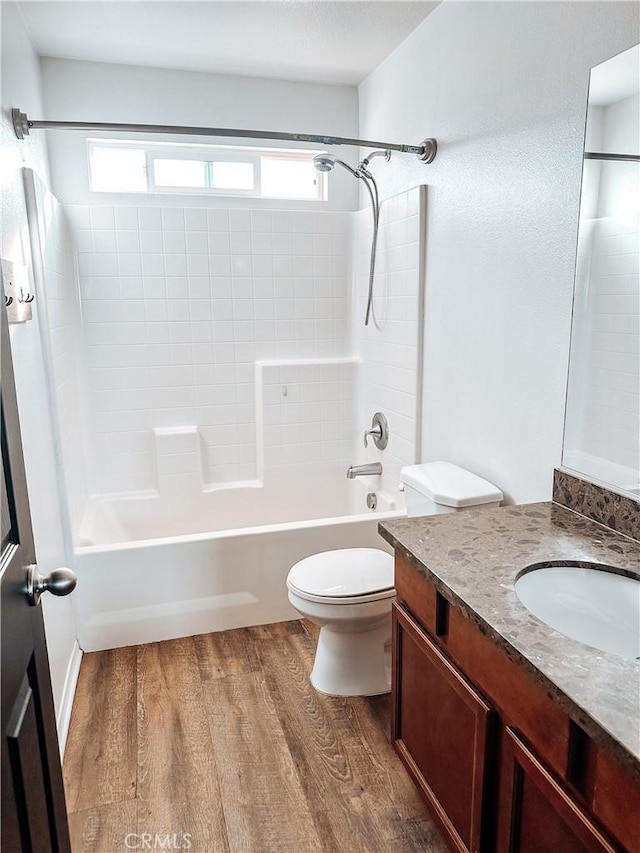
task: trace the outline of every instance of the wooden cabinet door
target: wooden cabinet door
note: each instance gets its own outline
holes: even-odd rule
[[[511,728],[507,728],[504,734],[498,838],[498,853],[583,853],[613,853],[622,850],[610,842],[579,805],[559,784]]]
[[[483,813],[485,809],[485,771],[493,714],[490,708],[464,677],[434,644],[421,628],[404,610],[394,603],[393,610],[394,639],[392,736],[397,751],[455,849],[474,852],[490,848],[483,836]]]

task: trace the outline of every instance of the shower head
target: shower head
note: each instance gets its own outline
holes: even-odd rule
[[[367,168],[371,160],[376,157],[383,157],[388,162],[391,157],[391,149],[379,149],[371,152],[361,161],[355,169],[328,152],[316,155],[313,159],[313,164],[316,170],[324,173],[331,172],[337,163],[363,182],[371,202],[373,217],[373,231],[371,249],[371,256],[369,276],[369,286],[365,322],[367,326],[373,313],[373,292],[377,238],[380,212],[380,208],[378,188],[374,177]]]
[[[327,153],[316,155],[313,159],[313,164],[315,169],[320,172],[328,172],[332,171],[335,165],[336,159],[333,155]]]
[[[332,171],[336,164],[340,165],[356,177],[360,177],[356,171],[356,170],[340,159],[329,153],[323,153],[313,157],[313,164],[316,170],[326,173]]]

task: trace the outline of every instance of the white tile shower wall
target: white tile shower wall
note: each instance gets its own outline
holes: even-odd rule
[[[254,361],[261,359],[327,358],[348,354],[347,214],[338,212],[302,212],[155,207],[66,205],[76,237],[89,382],[91,430],[96,468],[92,493],[111,493],[156,489],[157,481],[152,429],[197,425],[202,441],[204,483],[209,485],[256,478]]]
[[[44,347],[50,354],[52,389],[55,399],[56,417],[64,483],[64,492],[68,505],[70,529],[79,529],[87,493],[86,475],[83,462],[85,442],[82,393],[83,381],[81,372],[82,350],[79,303],[74,265],[74,245],[64,210],[38,177],[33,173],[34,188],[38,213],[38,229],[44,276],[44,292],[36,295],[45,298],[41,331],[45,336]]]
[[[355,439],[352,452],[352,462],[381,461],[383,466],[382,489],[393,491],[397,487],[400,469],[419,460],[419,448],[417,439],[420,434],[418,389],[420,384],[422,280],[421,241],[424,237],[425,187],[417,187],[382,202],[381,209],[374,287],[373,315],[368,326],[364,325],[369,283],[371,228],[371,213],[367,208],[355,215],[353,258],[354,315],[352,319],[354,341],[360,358],[355,424]],[[363,445],[363,432],[371,426],[372,415],[378,411],[384,412],[389,424],[389,443],[385,450],[377,450],[371,440],[366,451]]]
[[[257,381],[261,389],[265,479],[287,467],[298,468],[301,463],[317,462],[325,467],[331,464],[347,469],[350,455],[353,423],[354,378],[355,358],[338,360],[313,360],[294,362],[257,362]]]
[[[159,495],[173,495],[192,496],[203,489],[201,442],[198,429],[195,425],[170,428],[154,428],[158,486]]]

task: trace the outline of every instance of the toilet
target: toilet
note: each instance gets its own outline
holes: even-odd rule
[[[391,603],[394,596],[394,562],[391,554],[376,548],[349,548],[318,553],[301,560],[292,567],[287,578],[288,599],[300,614],[320,627],[315,659],[310,678],[313,687],[321,693],[337,696],[370,696],[389,692],[391,685],[390,647],[391,635]],[[401,475],[409,517],[451,512],[474,506],[498,506],[503,498],[502,492],[487,481],[455,465],[445,462],[431,462],[402,468]]]

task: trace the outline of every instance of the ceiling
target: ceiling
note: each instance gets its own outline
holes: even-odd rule
[[[337,84],[358,85],[439,3],[435,2],[392,0],[253,0],[200,0],[157,0],[153,2],[114,2],[107,0],[100,2],[21,1],[20,9],[38,55],[136,65]]]
[[[616,102],[632,95],[638,95],[640,88],[640,45],[637,45],[593,68],[590,75],[589,103],[600,106],[605,106]]]

